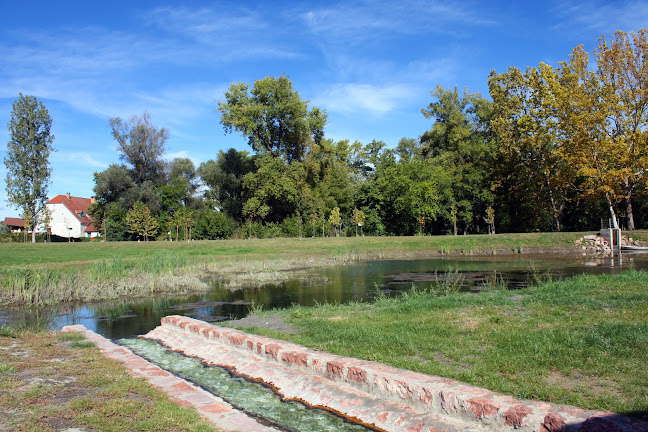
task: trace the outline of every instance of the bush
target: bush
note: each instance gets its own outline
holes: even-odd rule
[[[223,213],[214,211],[207,210],[200,213],[196,219],[193,234],[193,238],[198,239],[227,239],[231,237],[235,228],[235,223]]]
[[[281,232],[282,237],[299,237],[300,231],[300,220],[297,216],[293,217],[287,218],[283,220],[280,226]],[[305,235],[304,231],[303,220],[302,223],[302,235]]]

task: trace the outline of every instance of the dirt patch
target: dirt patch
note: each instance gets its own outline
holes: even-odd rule
[[[556,371],[545,377],[544,381],[551,386],[558,387],[573,392],[587,392],[595,396],[614,395],[621,398],[622,393],[619,388],[619,384],[611,380],[593,376],[581,375],[577,371],[567,374]]]
[[[299,334],[300,331],[284,321],[281,317],[274,316],[266,317],[262,317],[253,313],[241,319],[226,321],[225,323],[227,326],[244,328],[253,327],[263,328],[282,332],[286,333]]]

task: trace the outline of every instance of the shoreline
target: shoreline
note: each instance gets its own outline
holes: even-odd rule
[[[373,237],[282,239],[210,241],[176,244],[153,242],[146,244],[113,243],[81,244],[81,249],[56,244],[21,246],[15,255],[25,255],[26,264],[5,266],[0,272],[0,306],[38,306],[69,302],[85,302],[126,297],[145,297],[155,294],[185,294],[205,292],[211,290],[210,281],[219,280],[232,287],[250,286],[304,277],[304,273],[312,269],[373,260],[401,260],[445,257],[496,256],[547,254],[562,256],[582,256],[584,252],[574,243],[584,233],[538,233],[534,234],[515,234],[421,237]],[[8,255],[15,251],[6,245],[0,245],[0,263],[8,261]],[[648,238],[648,232],[638,232],[635,236]],[[75,254],[82,255],[87,259],[81,262]],[[50,262],[42,262],[42,256],[47,256]]]

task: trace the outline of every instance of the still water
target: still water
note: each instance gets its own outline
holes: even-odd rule
[[[55,329],[71,324],[80,324],[110,339],[128,338],[145,333],[159,325],[161,318],[167,315],[183,315],[210,322],[243,317],[249,313],[251,307],[280,308],[295,304],[310,306],[320,303],[342,303],[352,301],[372,301],[377,294],[397,295],[415,285],[419,289],[428,288],[444,278],[459,278],[462,290],[478,290],[486,284],[505,282],[512,289],[524,286],[536,277],[564,278],[583,273],[615,273],[627,268],[648,269],[648,254],[632,254],[598,259],[564,255],[548,255],[522,255],[466,257],[453,257],[412,260],[367,261],[311,271],[312,279],[287,281],[251,288],[229,289],[219,288],[215,283],[212,292],[182,296],[158,296],[142,299],[123,299],[86,304],[65,304],[54,307],[29,310],[0,309],[0,322],[23,323],[35,323]]]

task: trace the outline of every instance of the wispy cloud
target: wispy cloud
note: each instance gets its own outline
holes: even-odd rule
[[[321,106],[330,111],[345,112],[353,113],[364,112],[370,113],[374,115],[381,115],[393,110],[403,101],[408,100],[416,94],[414,89],[407,85],[399,84],[383,86],[382,87],[368,84],[334,84],[318,96],[314,101],[315,104]]]
[[[74,165],[79,165],[87,167],[102,169],[106,169],[109,164],[105,162],[104,158],[96,154],[87,152],[79,152],[59,151],[51,154],[50,159],[52,164],[67,164],[71,163]]]
[[[381,1],[373,1],[347,2],[322,8],[313,8],[301,14],[302,20],[309,29],[320,36],[346,43],[354,43],[377,38],[387,39],[394,34],[409,35],[424,33],[450,33],[460,35],[457,24],[476,26],[488,26],[493,25],[494,21],[475,12],[476,8],[472,8],[464,2],[418,0],[405,2]]]
[[[593,30],[599,33],[611,34],[618,30],[630,32],[645,27],[648,22],[648,3],[642,0],[622,1],[611,1],[590,0],[586,1],[562,1],[553,9],[555,14],[563,19],[554,27],[562,30],[566,30],[577,34]]]
[[[268,19],[268,15],[260,11],[234,6],[215,5],[211,7],[205,7],[200,9],[180,7],[159,7],[144,16],[144,20],[149,24],[173,36],[180,35],[202,45],[217,49],[216,53],[210,51],[210,55],[215,55],[222,60],[231,60],[251,57],[260,58],[287,58],[296,57],[300,54],[288,47],[287,41],[281,39],[276,36],[285,34],[286,28]]]
[[[202,160],[191,155],[186,151],[182,150],[184,151],[179,151],[165,154],[164,159],[168,162],[169,162],[177,158],[186,158],[190,159],[196,168],[202,163]]]
[[[161,32],[137,32],[119,31],[98,27],[72,28],[52,28],[40,30],[11,30],[0,44],[0,98],[15,98],[19,92],[64,102],[80,111],[103,117],[130,115],[148,109],[176,125],[212,103],[224,89],[190,80],[191,72],[197,68],[216,71],[229,61],[246,57],[263,58],[276,58],[295,56],[294,52],[286,50],[262,37],[266,26],[259,14],[242,10],[231,12],[204,9],[196,11],[182,8],[158,8],[142,18],[146,22],[160,27]],[[189,77],[184,84],[176,79],[173,89],[161,79],[167,74]],[[163,73],[158,75],[156,69]]]

